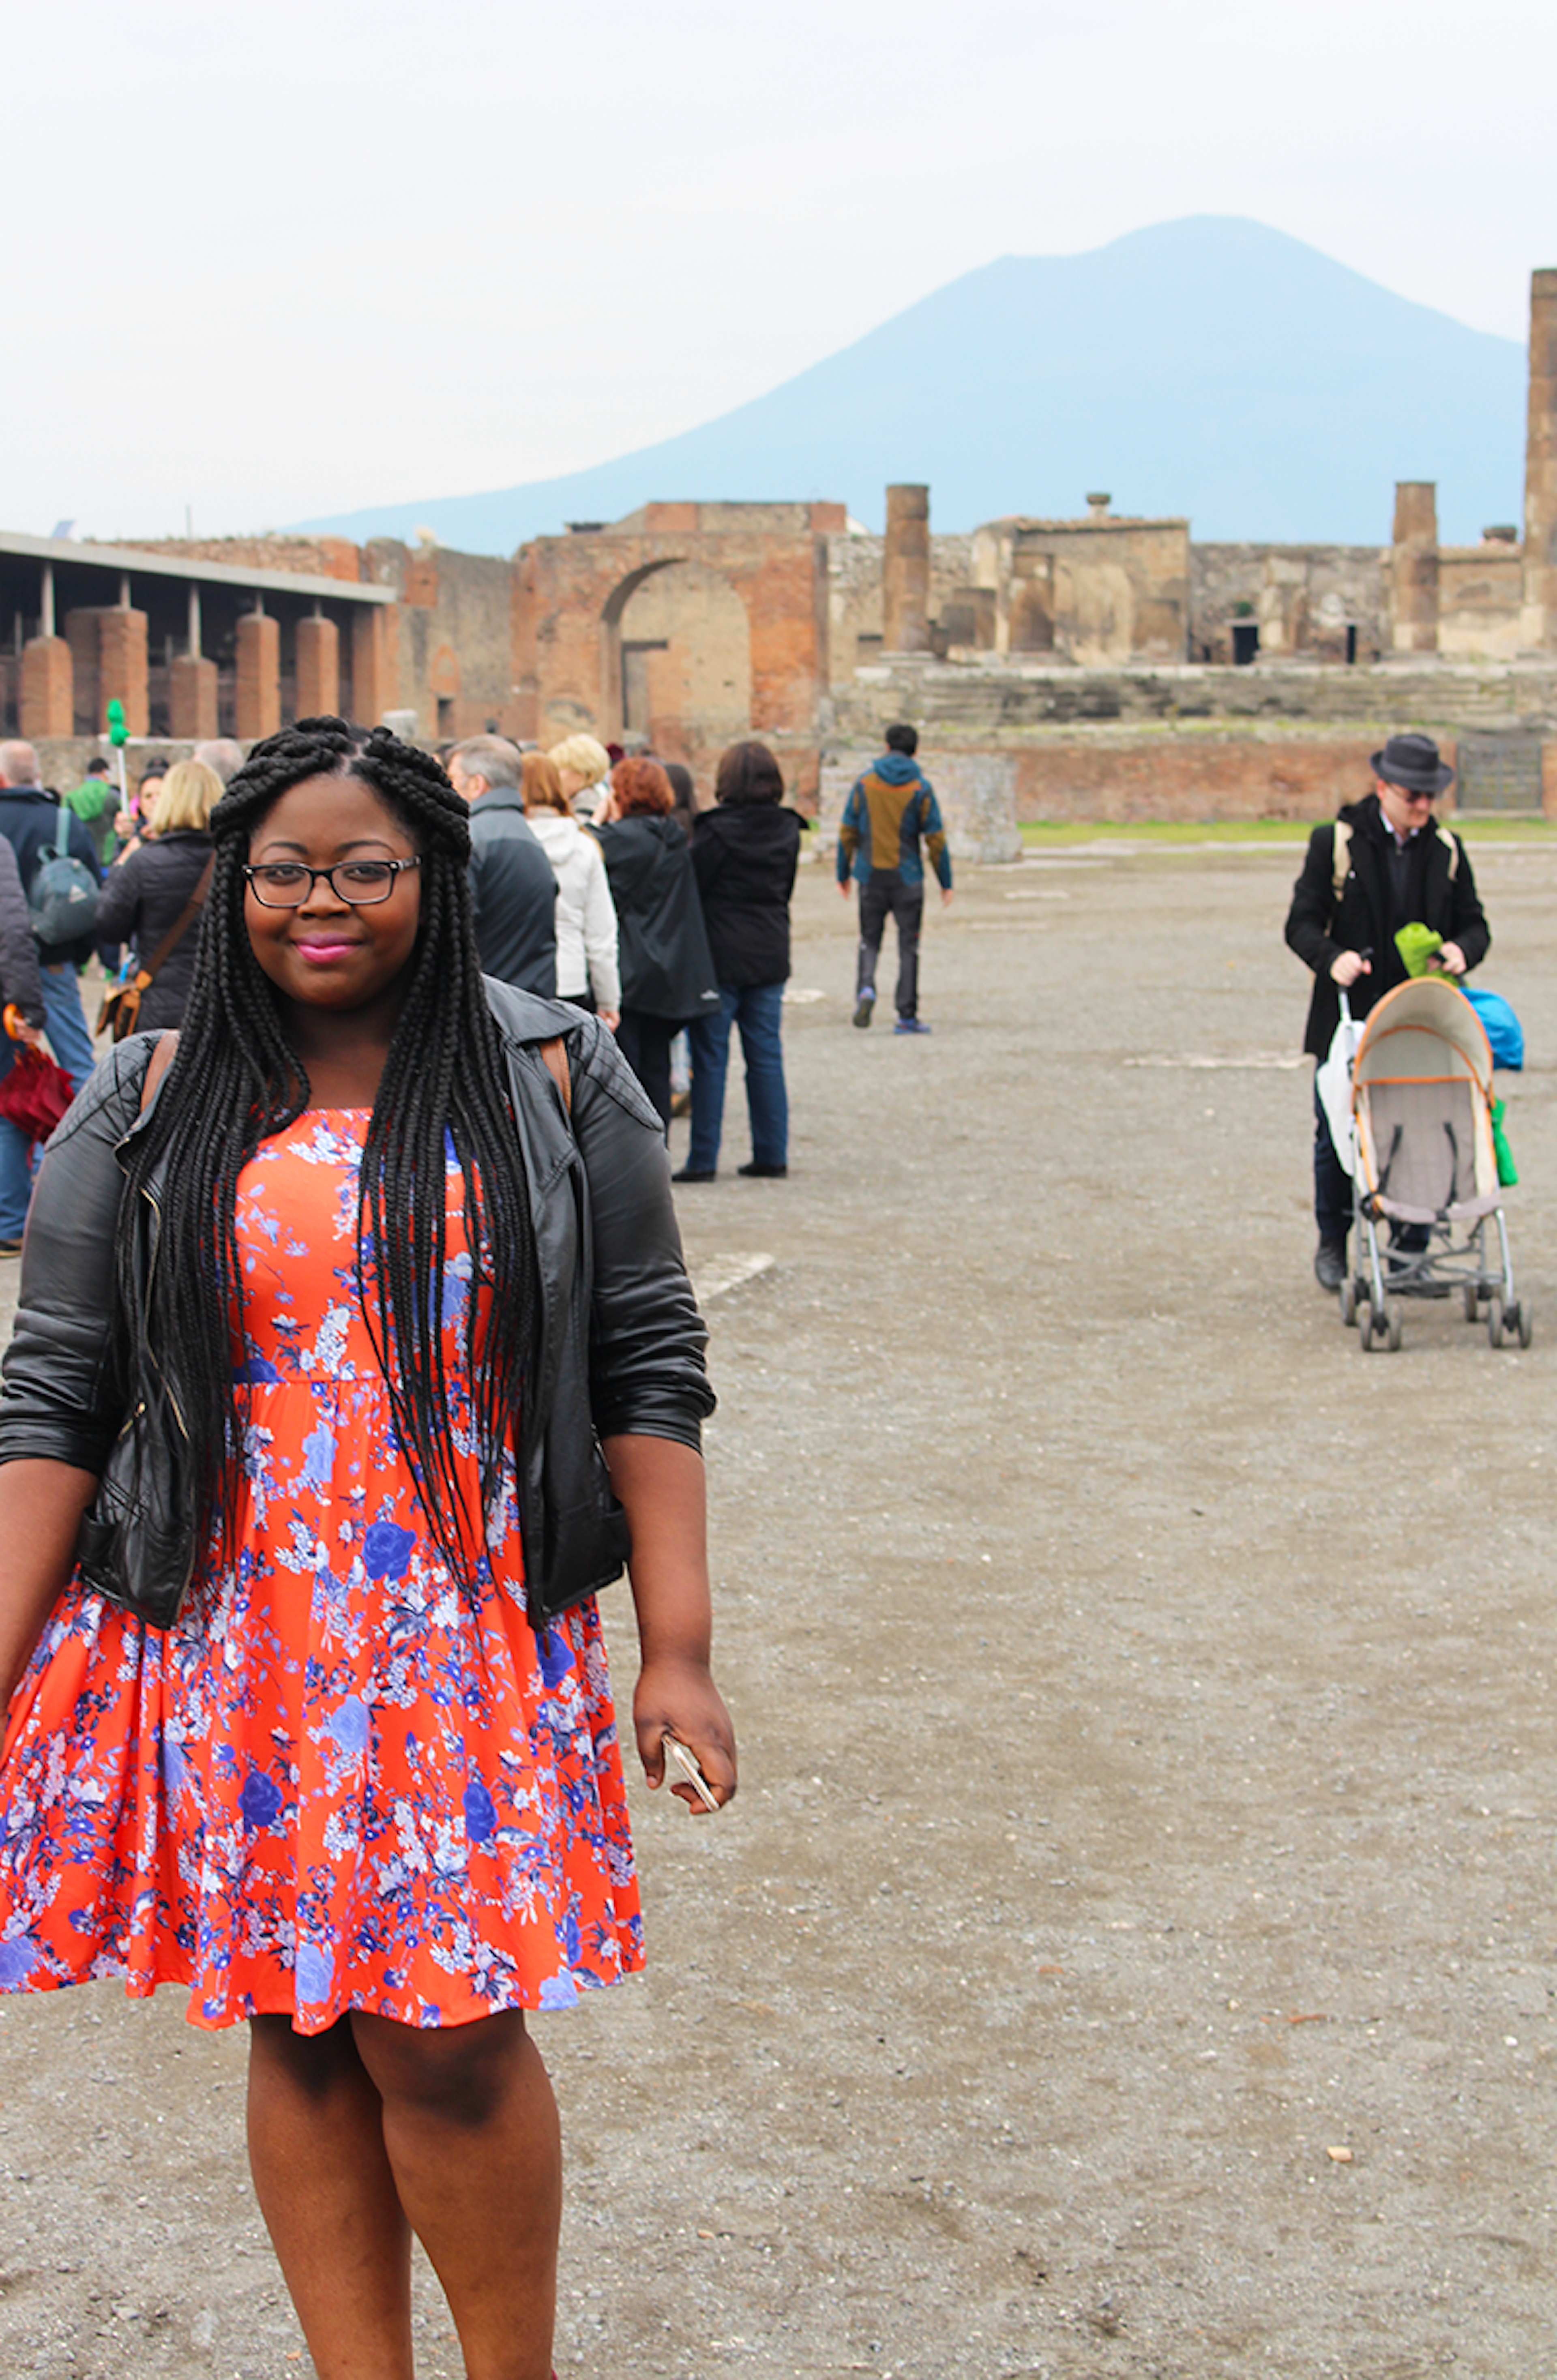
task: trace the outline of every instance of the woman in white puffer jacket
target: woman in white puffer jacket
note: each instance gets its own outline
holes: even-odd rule
[[[614,1032],[617,1026],[621,1004],[617,921],[600,846],[573,819],[557,768],[547,755],[531,751],[523,758],[523,792],[526,818],[553,868],[558,888],[555,912],[557,997],[593,1010]]]

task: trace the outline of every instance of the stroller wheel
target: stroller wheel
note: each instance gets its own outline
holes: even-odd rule
[[[1341,1318],[1344,1327],[1350,1328],[1356,1322],[1357,1304],[1356,1284],[1355,1276],[1348,1276],[1342,1285],[1339,1293]]]
[[[1474,1325],[1478,1318],[1478,1293],[1475,1282],[1466,1282],[1463,1287],[1462,1293],[1464,1316],[1466,1322]]]
[[[1489,1297],[1487,1311],[1487,1327],[1490,1344],[1494,1349],[1501,1349],[1504,1342],[1504,1310],[1502,1297],[1495,1293]]]
[[[1533,1335],[1533,1310],[1527,1299],[1521,1299],[1505,1305],[1503,1312],[1503,1332],[1516,1336],[1520,1349],[1527,1349],[1530,1346]]]

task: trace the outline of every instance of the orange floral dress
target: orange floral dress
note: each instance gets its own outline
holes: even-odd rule
[[[214,2029],[258,2013],[286,2013],[300,2033],[321,2032],[351,2009],[433,2028],[514,2008],[559,2008],[642,1965],[641,1927],[614,1714],[598,1616],[591,1600],[537,1634],[525,1617],[518,1515],[512,1471],[485,1527],[489,1554],[475,1589],[461,1588],[431,1535],[394,1423],[359,1294],[355,1238],[366,1111],[313,1110],[260,1149],[240,1178],[235,1215],[246,1284],[239,1369],[251,1399],[236,1560],[213,1556],[175,1628],[160,1633],[77,1583],[63,1597],[13,1697],[0,1770],[0,1989],[35,1989],[117,1975],[139,1996],[174,1980],[191,1985],[191,2021]],[[463,1374],[464,1318],[472,1269],[462,1227],[463,1181],[451,1147],[442,1321],[455,1445],[472,1512],[480,1492]]]

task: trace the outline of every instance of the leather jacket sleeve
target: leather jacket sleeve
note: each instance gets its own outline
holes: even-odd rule
[[[127,1392],[112,1361],[112,1318],[115,1304],[115,1234],[125,1182],[116,1151],[139,1115],[140,1092],[155,1036],[132,1036],[103,1059],[48,1142],[32,1196],[23,1249],[18,1313],[0,1386],[0,1463],[29,1457],[51,1458],[99,1475],[124,1421]]]
[[[699,1449],[701,1420],[715,1405],[702,1359],[708,1338],[687,1274],[674,1207],[663,1127],[607,1029],[593,1021],[567,1038],[574,1075],[572,1122],[588,1184],[592,1264],[589,1394],[594,1426],[602,1438],[620,1433],[666,1437]]]

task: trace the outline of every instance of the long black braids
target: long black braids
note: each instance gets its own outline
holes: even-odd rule
[[[120,1354],[132,1370],[136,1331],[133,1240],[143,1190],[159,1208],[159,1247],[140,1330],[150,1361],[176,1377],[207,1516],[221,1515],[229,1545],[245,1451],[246,1400],[235,1376],[244,1291],[234,1215],[237,1178],[261,1144],[307,1110],[310,1086],[245,929],[243,872],[253,830],[284,791],[314,775],[353,775],[378,793],[420,848],[421,910],[408,984],[363,1148],[357,1250],[364,1315],[378,1351],[402,1447],[417,1475],[431,1529],[456,1574],[468,1584],[484,1548],[486,1507],[499,1491],[505,1450],[511,1447],[535,1314],[536,1260],[528,1183],[507,1099],[501,1044],[484,995],[468,887],[468,826],[465,807],[434,759],[382,729],[364,731],[336,718],[313,718],[257,744],[211,817],[215,861],[177,1052],[144,1128],[128,1145],[118,1245]],[[473,1269],[465,1301],[465,1356],[484,1512],[471,1515],[460,1492],[443,1343],[446,1148],[451,1142],[464,1178],[466,1234]]]

